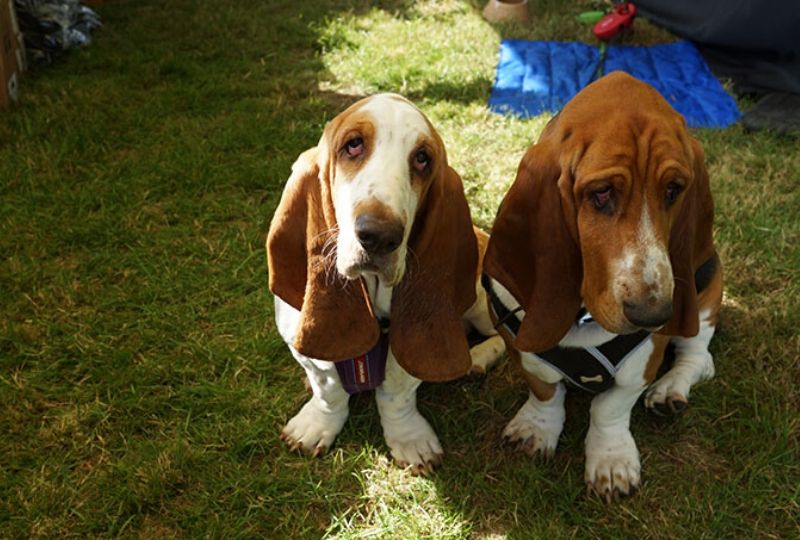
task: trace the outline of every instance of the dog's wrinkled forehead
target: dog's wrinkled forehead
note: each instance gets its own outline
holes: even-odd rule
[[[623,73],[614,73],[590,85],[575,97],[546,128],[544,133],[559,144],[563,158],[569,159],[568,163],[561,162],[575,173],[580,163],[583,169],[595,171],[622,165],[630,170],[644,169],[654,162],[672,162],[683,169],[688,169],[693,158],[689,137],[684,120],[655,89]]]

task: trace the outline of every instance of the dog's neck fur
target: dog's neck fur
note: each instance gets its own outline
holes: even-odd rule
[[[385,285],[377,275],[368,275],[361,278],[364,282],[376,317],[389,319],[391,311],[391,303],[393,288]]]
[[[567,333],[560,341],[559,345],[563,347],[581,348],[598,346],[611,340],[617,337],[617,334],[612,333],[603,328],[599,323],[594,323],[583,325],[574,324]]]

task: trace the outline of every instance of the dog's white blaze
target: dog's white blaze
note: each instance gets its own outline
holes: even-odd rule
[[[371,154],[364,165],[353,178],[346,182],[339,182],[335,188],[334,203],[339,230],[337,267],[343,275],[361,256],[362,249],[355,235],[355,218],[354,209],[362,202],[379,202],[404,223],[403,242],[393,255],[394,265],[392,282],[398,281],[404,275],[407,244],[418,203],[417,193],[412,189],[409,159],[420,136],[432,137],[430,129],[421,112],[414,106],[399,96],[388,94],[380,94],[367,101],[361,110],[370,113],[375,131],[375,137]]]
[[[355,222],[352,215],[352,205],[354,185],[346,182],[339,182],[333,192],[334,206],[338,228],[337,239],[336,263],[338,272],[350,278],[354,278],[349,269],[354,266],[361,256],[362,250],[355,234]]]
[[[613,289],[616,299],[620,304],[627,299],[630,294],[634,294],[640,289],[633,284],[640,280],[651,289],[654,295],[659,298],[671,297],[673,290],[673,281],[669,257],[665,246],[656,237],[646,200],[643,205],[635,242],[626,247],[616,266],[616,270],[613,274]]]
[[[642,277],[646,284],[655,288],[658,294],[667,294],[662,289],[672,284],[672,275],[665,279],[665,274],[671,270],[669,259],[665,248],[655,235],[646,200],[643,207],[638,233],[640,245],[644,252],[644,263],[642,271]],[[668,290],[670,297],[672,291]]]
[[[373,152],[367,163],[353,179],[353,203],[357,204],[365,200],[372,199],[384,204],[407,224],[406,234],[410,233],[410,226],[416,210],[417,197],[411,185],[411,173],[409,167],[409,158],[414,150],[418,140],[422,136],[432,138],[427,122],[417,108],[396,96],[388,95],[379,95],[366,103],[363,110],[372,114],[376,136]]]
[[[351,244],[356,241],[354,230],[354,222],[350,210],[352,207],[354,185],[350,183],[340,182],[333,191],[332,195],[339,233],[338,247],[340,255],[351,252],[353,247]]]

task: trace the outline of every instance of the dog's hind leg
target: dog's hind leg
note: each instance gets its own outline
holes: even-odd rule
[[[673,337],[672,342],[675,346],[675,360],[673,366],[660,378],[648,388],[644,402],[646,408],[658,415],[669,415],[681,413],[687,408],[691,387],[700,382],[712,378],[715,373],[713,358],[708,349],[709,344],[714,334],[715,328],[708,319],[709,313],[701,312],[700,330],[697,335],[691,338]]]
[[[712,378],[715,373],[713,358],[708,349],[715,330],[718,313],[722,298],[723,278],[721,266],[709,284],[698,297],[698,304],[700,308],[699,334],[690,338],[675,337],[671,340],[675,347],[675,360],[673,366],[663,376],[650,386],[646,393],[644,402],[647,409],[658,415],[670,415],[679,413],[686,409],[691,387],[700,382]]]
[[[470,348],[470,352],[472,363],[470,373],[478,375],[484,374],[499,361],[506,349],[505,342],[495,329],[488,310],[488,301],[485,289],[478,283],[476,289],[476,301],[464,315],[464,320],[482,335],[489,337]]]
[[[470,353],[472,362],[470,373],[477,375],[484,374],[499,361],[506,349],[504,340],[498,335],[494,335],[475,345],[470,349]]]

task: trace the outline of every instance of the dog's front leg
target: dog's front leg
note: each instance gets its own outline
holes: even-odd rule
[[[596,396],[591,403],[590,425],[585,441],[586,462],[585,467],[585,479],[588,490],[596,493],[608,502],[634,493],[639,485],[641,468],[638,449],[629,428],[632,408],[646,387],[646,371],[653,355],[662,353],[664,349],[657,349],[652,338],[640,347],[627,359],[615,378],[615,386]]]
[[[629,429],[631,410],[645,387],[643,381],[639,384],[617,385],[595,397],[592,402],[590,425],[585,441],[586,462],[585,467],[585,479],[588,490],[596,493],[608,502],[634,493],[640,481],[640,462],[638,449]]]
[[[590,425],[585,442],[586,457],[585,478],[588,489],[596,493],[608,502],[619,497],[633,494],[638,486],[640,478],[640,462],[638,449],[629,429],[630,415],[631,409],[644,388],[637,389],[626,387],[615,387],[599,395],[592,400]]]
[[[464,320],[482,335],[487,336],[485,340],[471,347],[470,352],[472,364],[470,372],[475,375],[483,375],[499,361],[506,349],[505,341],[498,333],[491,319],[486,291],[479,280],[476,285],[476,301],[464,315]]]
[[[279,332],[289,347],[290,351],[299,364],[304,368],[313,396],[288,423],[281,432],[281,439],[286,441],[292,450],[299,450],[315,456],[322,454],[330,447],[346,421],[349,412],[348,408],[349,396],[342,386],[337,370],[333,362],[317,360],[302,355],[291,346],[299,324],[300,312],[276,296],[275,301],[275,311],[276,321]]]
[[[293,354],[298,362],[305,370],[313,395],[300,410],[287,424],[281,432],[281,439],[285,440],[292,450],[299,450],[314,456],[321,455],[330,447],[346,421],[349,411],[348,406],[349,396],[342,386],[334,363],[307,358],[292,349]]]
[[[523,375],[529,387],[529,398],[505,428],[503,434],[504,439],[511,443],[518,443],[519,448],[531,456],[541,456],[548,459],[554,455],[564,424],[566,415],[564,406],[566,391],[561,375],[549,367],[532,353],[523,352],[519,353],[515,350],[510,350],[510,356],[515,359],[519,356],[519,360]]]
[[[416,391],[422,381],[407,373],[397,362],[390,350],[387,361],[385,381],[376,389],[376,399],[386,442],[396,463],[402,467],[409,467],[414,474],[427,473],[433,470],[434,466],[441,462],[443,453],[439,440],[428,422],[418,411],[416,405]]]

